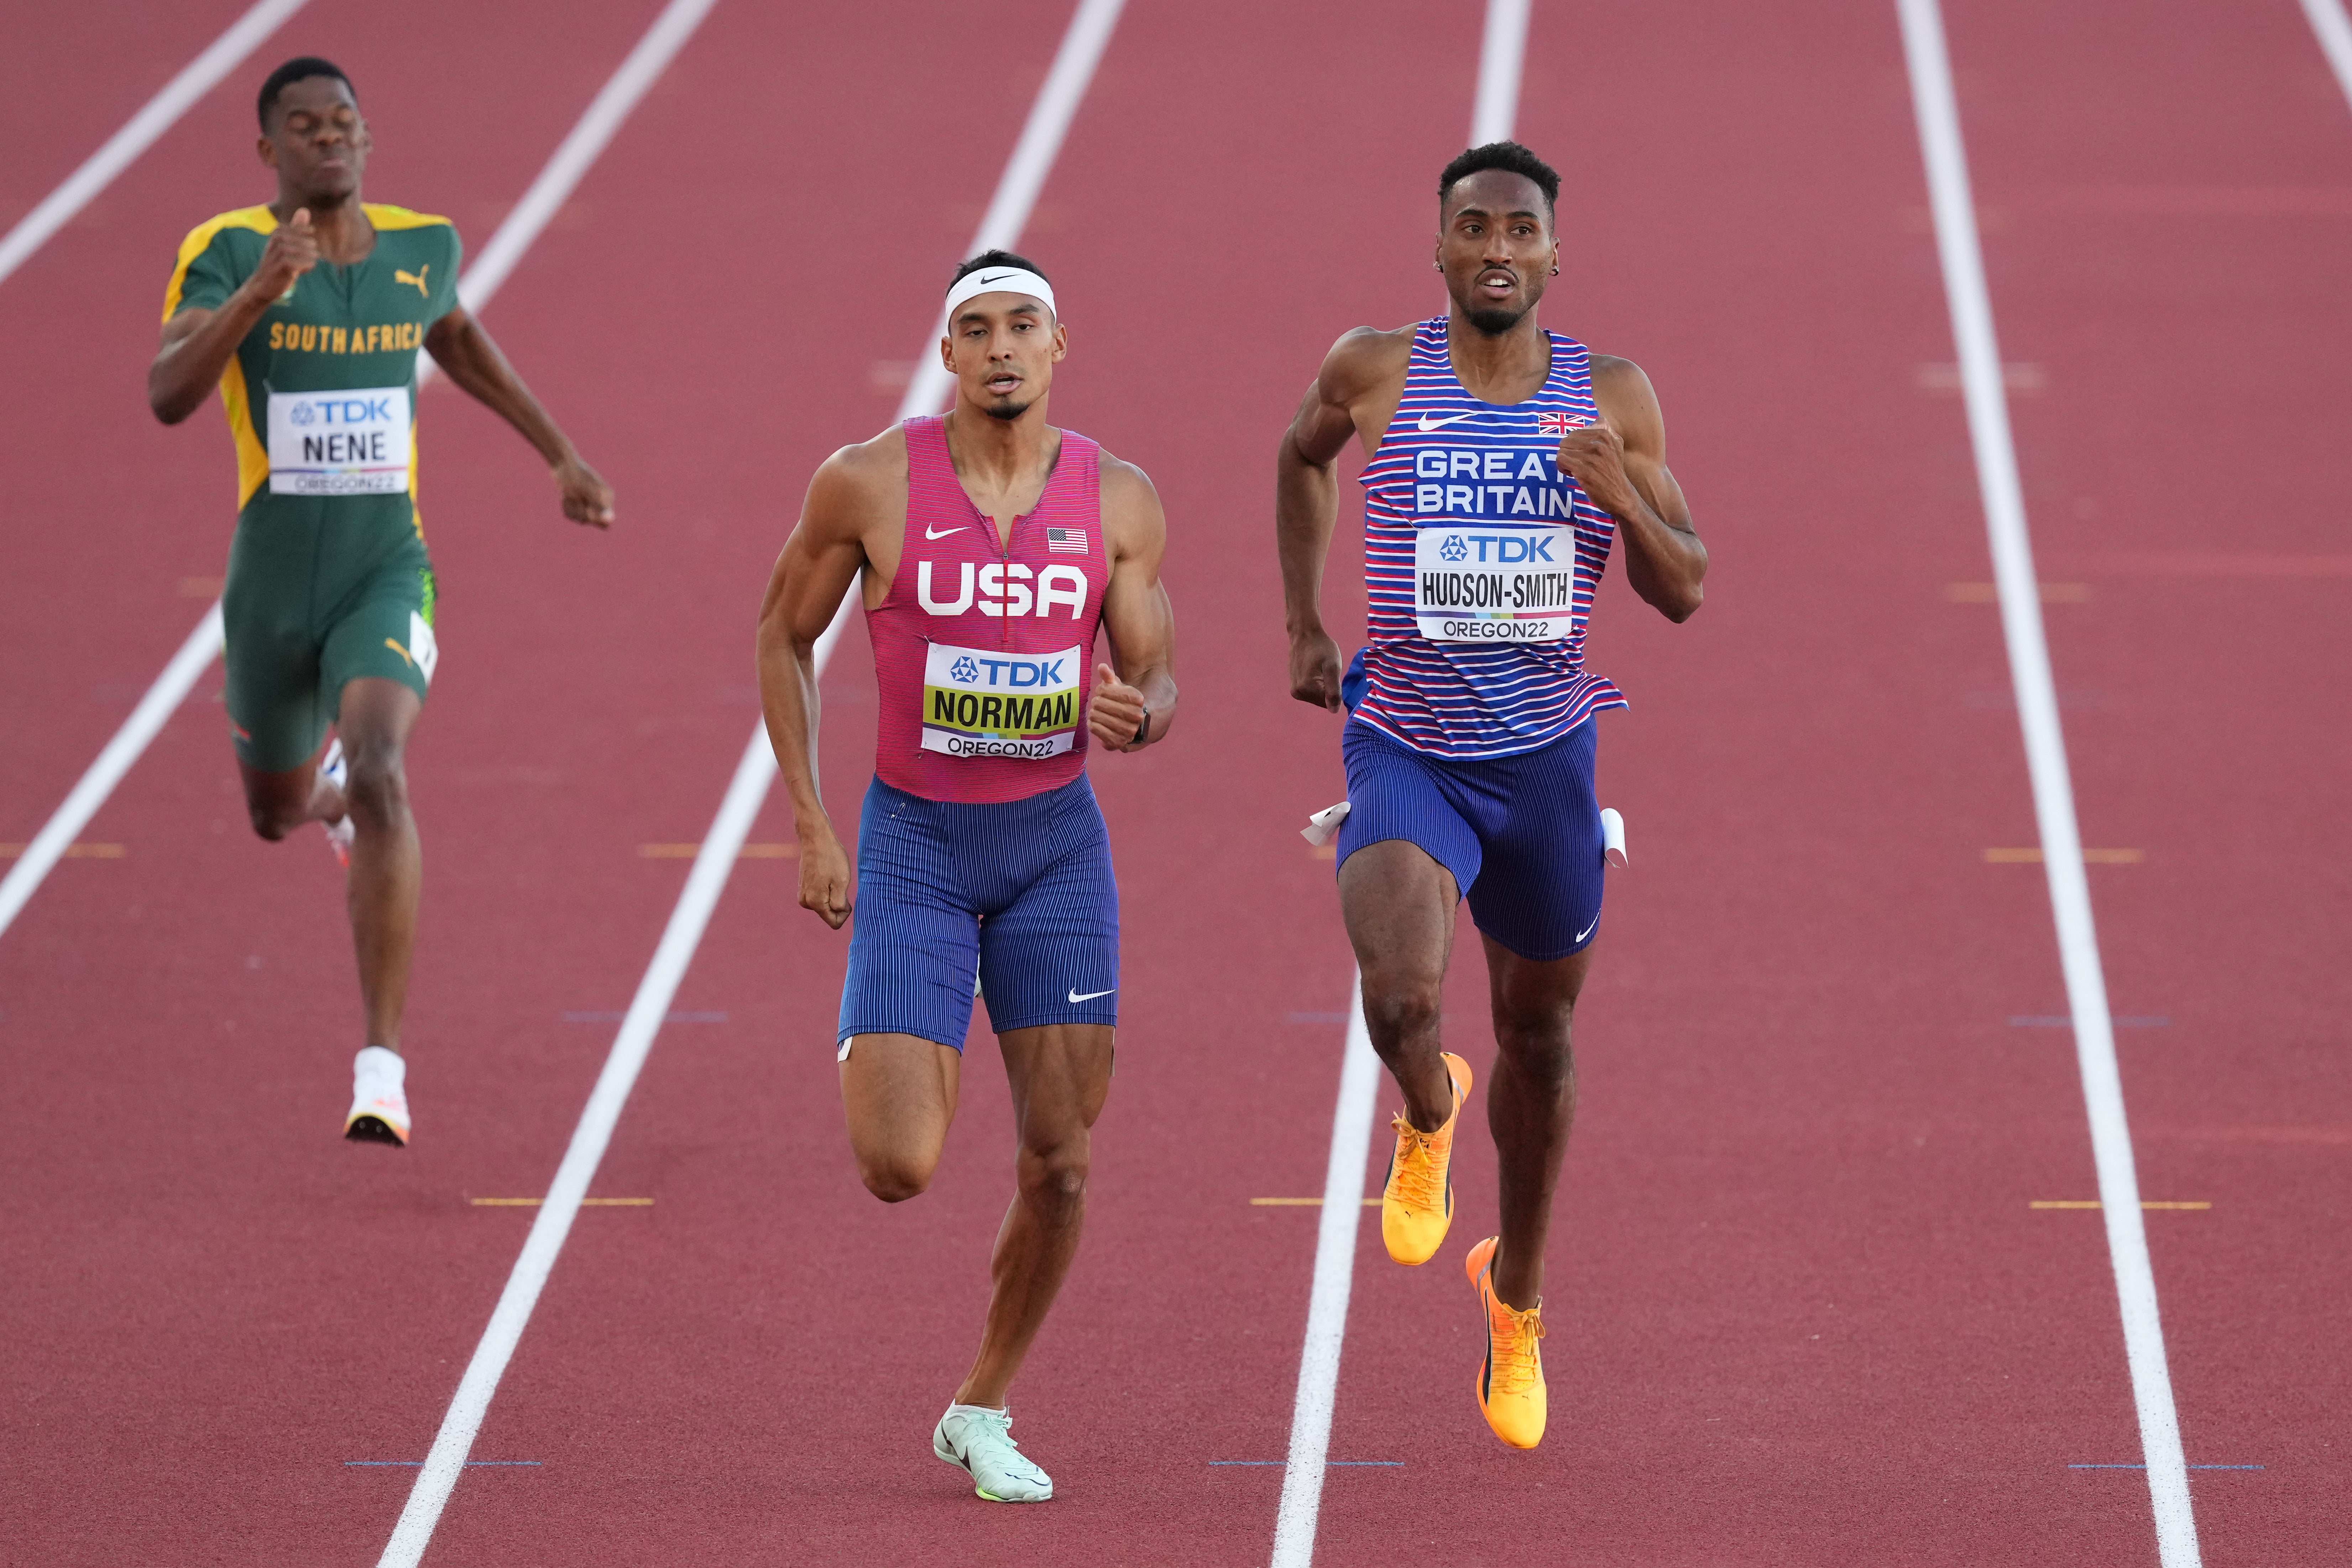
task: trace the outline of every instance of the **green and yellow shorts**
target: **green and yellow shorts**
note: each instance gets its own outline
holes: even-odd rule
[[[239,761],[264,773],[291,772],[316,754],[349,681],[370,677],[399,680],[425,699],[438,655],[433,630],[436,588],[431,563],[408,495],[318,498],[269,495],[265,489],[242,510],[231,550],[223,602],[226,651],[226,709]]]

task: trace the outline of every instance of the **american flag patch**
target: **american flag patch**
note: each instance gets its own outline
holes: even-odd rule
[[[1537,419],[1537,427],[1539,435],[1563,437],[1574,426],[1570,416],[1564,413],[1538,413]]]
[[[1087,550],[1087,535],[1083,530],[1066,528],[1049,527],[1045,531],[1048,552],[1083,553]]]

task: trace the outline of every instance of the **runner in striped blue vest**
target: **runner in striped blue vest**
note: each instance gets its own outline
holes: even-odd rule
[[[1381,1211],[1391,1257],[1412,1265],[1435,1256],[1450,1225],[1452,1138],[1473,1074],[1439,1039],[1440,998],[1458,900],[1467,898],[1487,952],[1497,1046],[1488,1100],[1499,1164],[1499,1233],[1472,1247],[1465,1262],[1487,1332],[1476,1400],[1496,1435],[1513,1447],[1535,1447],[1546,1426],[1540,1298],[1550,1203],[1575,1107],[1570,1025],[1601,917],[1604,837],[1593,785],[1595,712],[1626,705],[1617,688],[1582,665],[1592,593],[1621,535],[1632,587],[1676,623],[1697,610],[1707,558],[1664,455],[1663,416],[1643,372],[1538,326],[1536,308],[1559,261],[1553,218],[1559,176],[1528,149],[1506,141],[1466,151],[1443,172],[1435,263],[1452,299],[1447,315],[1393,331],[1356,329],[1333,346],[1280,447],[1276,507],[1294,697],[1349,715],[1341,737],[1349,794],[1337,849],[1342,909],[1361,971],[1366,1023],[1404,1099]],[[1319,613],[1320,581],[1339,508],[1335,462],[1352,436],[1364,447],[1367,643],[1345,672]]]

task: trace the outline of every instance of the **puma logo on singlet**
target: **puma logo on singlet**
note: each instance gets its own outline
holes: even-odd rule
[[[395,268],[395,282],[412,284],[419,289],[420,294],[429,296],[426,280],[430,264],[425,264],[413,274],[404,269]]]
[[[1427,412],[1420,416],[1416,428],[1422,433],[1429,433],[1457,422],[1475,417],[1477,411],[1473,411],[1433,420]]]

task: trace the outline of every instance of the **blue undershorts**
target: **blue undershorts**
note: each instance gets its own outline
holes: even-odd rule
[[[1538,750],[1497,758],[1448,761],[1415,751],[1357,719],[1347,723],[1341,739],[1350,810],[1340,827],[1337,855],[1339,864],[1365,846],[1392,838],[1412,842],[1451,872],[1481,931],[1522,959],[1548,963],[1588,947],[1597,931],[1603,895],[1604,844],[1594,785],[1596,725],[1590,718],[1558,740]]]
[[[981,804],[940,802],[907,794],[875,778],[865,798],[858,836],[858,883],[836,1043],[866,1034],[908,1034],[961,1050],[978,989],[996,1033],[1057,1024],[1116,1025],[1118,976],[1118,898],[1106,824],[1086,775],[1017,802]]]

